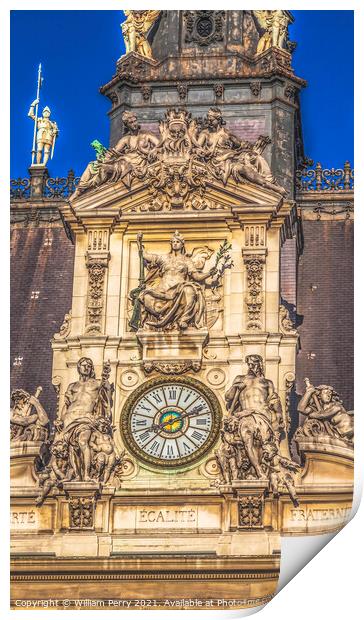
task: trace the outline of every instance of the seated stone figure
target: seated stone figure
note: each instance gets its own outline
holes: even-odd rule
[[[354,416],[352,412],[347,412],[338,394],[331,385],[321,385],[314,387],[307,378],[305,380],[306,390],[298,406],[298,411],[307,417],[302,426],[295,432],[295,440],[310,437],[322,438],[325,437],[337,438],[351,445],[354,440]]]
[[[10,434],[11,442],[30,441],[43,441],[48,438],[49,430],[49,419],[47,414],[38,399],[43,388],[38,388],[34,396],[21,389],[17,389],[12,392],[11,396],[13,403],[13,407],[10,411]]]
[[[184,330],[189,327],[198,328],[205,327],[206,323],[205,300],[203,290],[201,285],[216,274],[217,270],[215,267],[204,273],[201,267],[212,253],[205,254],[201,264],[201,251],[196,262],[193,256],[187,255],[183,237],[176,231],[171,239],[171,251],[166,255],[152,254],[143,250],[143,259],[149,270],[143,289],[139,294],[138,299],[142,307],[141,327],[148,329]],[[138,237],[138,244],[142,243],[141,237]]]
[[[125,110],[122,115],[123,129],[123,135],[114,148],[107,149],[98,143],[98,141],[94,141],[97,157],[95,161],[90,162],[81,177],[75,193],[73,195],[73,199],[85,191],[99,186],[106,182],[114,182],[122,180],[128,188],[130,186],[133,174],[143,177],[146,173],[148,162],[149,152],[159,144],[159,139],[151,133],[141,131],[135,114]]]

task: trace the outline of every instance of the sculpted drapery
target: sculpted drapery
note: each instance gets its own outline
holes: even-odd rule
[[[211,257],[212,251],[207,248],[200,248],[190,256],[186,254],[184,238],[176,231],[171,240],[171,249],[168,254],[160,255],[143,252],[144,261],[149,270],[144,289],[139,295],[139,300],[142,306],[141,325],[146,328],[159,329],[184,329],[188,327],[201,328],[206,326],[206,307],[202,284],[213,277],[218,272],[215,267],[204,273],[202,269],[206,260]]]
[[[126,111],[122,116],[124,134],[115,147],[108,149],[104,148],[97,160],[90,163],[83,174],[73,199],[79,194],[104,184],[122,181],[128,189],[139,179],[149,185],[167,190],[178,175],[182,175],[187,188],[195,190],[197,186],[201,194],[207,179],[221,181],[225,186],[230,177],[240,183],[249,181],[283,194],[285,190],[278,185],[263,154],[271,139],[266,136],[260,136],[255,143],[242,140],[227,130],[220,108],[210,108],[206,119],[193,119],[187,110],[170,109],[166,112],[164,120],[160,121],[160,136],[141,130],[134,113]]]

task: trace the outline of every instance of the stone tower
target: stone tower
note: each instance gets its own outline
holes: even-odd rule
[[[291,53],[294,45],[287,36],[282,47],[269,47],[261,53],[256,53],[261,40],[265,35],[264,25],[254,11],[172,11],[162,11],[150,34],[153,58],[145,58],[133,53],[121,57],[117,63],[115,77],[100,89],[112,101],[112,109],[109,114],[111,123],[110,144],[115,145],[122,132],[121,114],[124,110],[133,109],[144,128],[152,129],[163,116],[166,106],[178,106],[185,107],[198,117],[204,117],[210,106],[218,106],[223,112],[228,128],[240,137],[253,142],[261,135],[270,135],[272,142],[265,154],[279,183],[285,187],[290,197],[294,195],[294,177],[297,164],[300,127],[298,121],[298,95],[305,82],[294,74],[291,64]],[[293,21],[292,15],[287,11],[282,11],[286,26]]]

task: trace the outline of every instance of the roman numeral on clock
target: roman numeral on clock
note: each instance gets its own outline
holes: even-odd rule
[[[196,430],[191,434],[191,437],[197,440],[198,442],[203,436],[203,434]]]
[[[143,419],[144,420],[136,420],[136,422],[135,422],[137,426],[145,426],[147,424],[147,420]]]
[[[167,448],[167,456],[173,457],[174,455],[174,450],[173,445],[168,445]]]

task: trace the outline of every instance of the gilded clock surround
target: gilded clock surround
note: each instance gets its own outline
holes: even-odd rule
[[[122,411],[120,423],[121,432],[124,444],[127,448],[135,457],[148,464],[158,468],[166,468],[173,469],[195,464],[206,454],[210,452],[217,441],[222,417],[222,412],[220,404],[217,397],[210,388],[199,381],[191,377],[179,377],[174,380],[161,376],[145,382],[141,385],[130,395],[126,401]],[[175,385],[190,388],[198,392],[204,397],[211,408],[212,418],[212,425],[207,438],[203,445],[191,454],[171,461],[149,455],[139,447],[134,438],[131,428],[131,416],[136,405],[141,398],[152,389],[160,387],[167,387],[168,385],[175,386]],[[182,427],[181,431],[183,434],[184,430]]]

